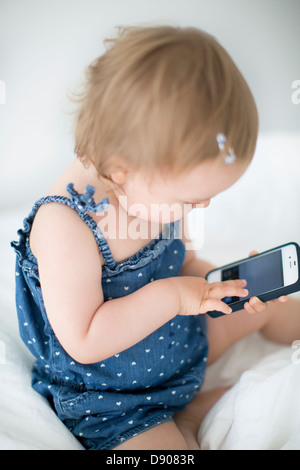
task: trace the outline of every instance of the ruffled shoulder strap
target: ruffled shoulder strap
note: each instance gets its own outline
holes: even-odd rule
[[[114,268],[116,264],[106,239],[95,221],[88,213],[90,212],[99,213],[104,211],[108,208],[109,204],[108,198],[104,198],[97,204],[94,199],[95,188],[89,185],[86,186],[85,194],[78,193],[74,188],[73,183],[69,183],[66,188],[71,198],[69,198],[62,196],[47,196],[39,199],[34,205],[28,217],[24,219],[24,229],[20,229],[18,232],[20,238],[18,242],[12,242],[11,244],[15,249],[19,251],[20,247],[29,235],[34,218],[40,206],[46,203],[55,202],[67,205],[76,211],[80,217],[89,227],[92,231],[101,252],[105,264],[110,268]]]
[[[102,212],[106,210],[109,206],[109,202],[108,198],[103,198],[97,205],[95,202],[93,196],[95,192],[95,188],[89,185],[86,186],[85,194],[79,194],[74,188],[73,183],[69,183],[66,188],[75,207],[78,214],[83,215],[89,212]]]

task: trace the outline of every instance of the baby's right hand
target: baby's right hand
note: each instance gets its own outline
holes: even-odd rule
[[[225,314],[229,314],[233,311],[226,303],[221,300],[225,297],[230,297],[234,296],[241,297],[246,297],[248,294],[248,290],[243,288],[247,285],[246,280],[234,280],[212,283],[208,283],[205,279],[198,277],[183,276],[181,277],[168,278],[174,285],[179,296],[180,308],[179,315],[196,315],[205,313],[216,310]]]

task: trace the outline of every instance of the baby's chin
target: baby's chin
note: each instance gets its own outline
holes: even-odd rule
[[[139,212],[138,217],[140,219],[149,222],[147,223],[160,224],[169,224],[176,221],[180,220],[192,210],[190,206],[187,211],[183,211],[181,206],[176,207],[172,206],[162,205],[154,205],[149,210],[141,211]]]
[[[146,221],[151,224],[156,225],[161,224],[163,225],[172,223],[182,219],[183,214],[169,214],[163,215],[165,214],[161,214],[157,216],[152,216],[143,218],[141,217],[142,220]]]

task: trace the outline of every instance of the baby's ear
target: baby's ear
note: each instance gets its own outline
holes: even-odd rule
[[[121,185],[125,184],[127,180],[129,172],[129,164],[126,158],[123,157],[119,155],[113,155],[111,156],[110,156],[106,165],[106,173],[115,184]]]

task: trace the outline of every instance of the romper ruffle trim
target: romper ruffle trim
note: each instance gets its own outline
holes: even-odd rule
[[[37,261],[30,248],[29,237],[33,221],[36,214],[41,205],[46,203],[57,202],[67,205],[76,211],[92,231],[101,252],[104,262],[102,273],[103,278],[117,275],[121,271],[141,268],[155,259],[164,251],[165,247],[171,243],[178,232],[180,225],[180,221],[174,222],[166,226],[160,235],[139,251],[128,258],[118,263],[115,262],[106,239],[94,219],[88,215],[89,212],[98,213],[104,212],[109,206],[109,201],[107,197],[103,198],[97,205],[94,200],[95,188],[87,184],[84,195],[79,193],[74,189],[73,183],[69,183],[66,188],[70,196],[70,199],[63,196],[49,196],[43,197],[35,202],[30,213],[23,221],[23,229],[18,229],[19,241],[11,241],[11,245],[17,254],[19,266],[34,277],[39,278]]]

